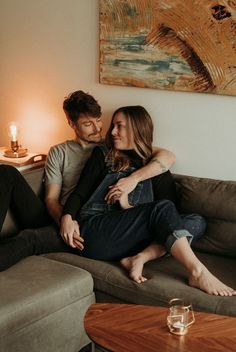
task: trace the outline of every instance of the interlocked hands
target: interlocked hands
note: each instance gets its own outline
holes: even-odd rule
[[[80,231],[78,222],[72,219],[71,215],[67,214],[61,218],[60,234],[65,242],[66,243],[73,248],[77,248],[81,250],[83,250],[84,246],[83,244],[84,240],[83,239],[80,235]]]

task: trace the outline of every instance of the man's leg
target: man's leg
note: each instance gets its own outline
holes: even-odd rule
[[[16,168],[10,166],[4,165],[0,165],[0,201],[1,205],[0,210],[0,232],[8,210],[10,208],[11,208],[15,217],[22,229],[27,228],[33,228],[45,226],[50,223],[50,219],[47,213],[46,208],[43,203],[35,194],[24,178]]]
[[[16,236],[12,238],[8,238],[0,239],[0,271],[5,270],[18,262],[22,259],[29,256],[43,254],[53,252],[67,252],[76,254],[80,254],[80,251],[77,249],[73,249],[65,243],[59,234],[59,232],[56,226],[48,226],[43,228],[33,229],[27,229],[22,231]]]

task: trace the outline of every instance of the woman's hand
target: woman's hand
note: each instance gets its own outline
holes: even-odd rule
[[[122,193],[124,198],[126,193],[127,195],[133,191],[136,187],[138,183],[138,177],[137,179],[135,175],[132,174],[128,176],[120,179],[119,179],[117,183],[111,186],[109,186],[109,190],[105,197],[105,201],[106,200],[108,204],[113,204],[121,197]]]
[[[71,215],[67,214],[61,218],[60,234],[65,242],[66,243],[73,248],[77,248],[81,250],[85,247],[81,244],[85,241],[83,239],[80,235],[79,225],[77,221],[73,220],[72,219]]]
[[[133,207],[129,204],[128,199],[128,193],[124,192],[122,192],[118,200],[122,209],[127,209]]]
[[[128,199],[128,193],[126,192],[122,192],[118,189],[114,189],[108,193],[110,194],[106,196],[105,199],[106,200],[108,204],[113,204],[117,202],[119,202],[122,209],[127,209],[133,207],[129,204]]]
[[[137,177],[133,174],[129,175],[129,176],[119,179],[117,183],[109,187],[109,190],[105,198],[108,204],[113,204],[109,201],[114,197],[114,195],[120,194],[119,195],[124,192],[128,194],[132,192],[136,187],[139,181]]]

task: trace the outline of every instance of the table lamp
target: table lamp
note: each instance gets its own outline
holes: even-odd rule
[[[18,142],[19,127],[18,127],[17,123],[13,122],[10,122],[8,125],[8,134],[10,138],[10,143],[11,149],[9,149],[5,150],[4,155],[5,157],[14,158],[18,158],[23,157],[27,155],[27,149],[22,149]]]

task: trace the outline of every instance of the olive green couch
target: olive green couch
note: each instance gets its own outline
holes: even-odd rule
[[[90,343],[90,341],[85,331],[83,322],[85,314],[90,304],[95,302],[92,277],[90,273],[81,268],[42,256],[32,256],[23,260],[14,266],[3,272],[0,272],[0,352],[77,352]],[[23,174],[36,193],[41,193],[42,187],[42,178],[43,172],[39,169]],[[7,236],[12,235],[18,231],[17,226],[9,212],[8,214],[0,236]]]
[[[195,310],[232,316],[236,316],[236,296],[230,297],[211,296],[198,289],[188,286],[187,271],[172,256],[167,256],[150,262],[145,265],[144,274],[149,279],[143,284],[137,284],[129,279],[126,273],[118,263],[98,261],[63,253],[54,253],[46,256],[49,258],[80,267],[90,272],[94,280],[94,289],[97,302],[119,302],[152,305],[167,306],[169,300],[175,297],[180,297],[191,301]],[[236,289],[236,276],[235,272],[236,264],[236,181],[220,181],[212,179],[175,175],[180,195],[180,211],[186,213],[201,213],[207,220],[207,229],[205,235],[194,245],[194,251],[207,268],[225,283]]]
[[[97,261],[66,253],[51,253],[43,256],[34,256],[24,259],[13,267],[0,274],[0,351],[13,352],[22,352],[28,350],[32,352],[47,351],[59,351],[74,352],[78,350],[89,342],[83,328],[83,320],[84,314],[89,304],[94,302],[94,292],[97,302],[117,302],[152,305],[166,306],[171,298],[180,297],[191,301],[195,310],[209,312],[236,317],[236,297],[227,297],[211,296],[197,289],[190,287],[187,282],[187,274],[184,268],[169,256],[145,264],[144,274],[149,280],[142,284],[137,284],[129,279],[126,273],[118,263]],[[236,182],[175,175],[180,195],[180,204],[181,212],[189,213],[194,212],[199,213],[206,217],[208,224],[206,233],[195,245],[194,250],[197,255],[212,272],[227,284],[236,288]],[[40,191],[42,178],[42,173],[36,172],[25,176],[37,194]],[[1,236],[9,234],[17,230],[11,217],[7,217]]]

